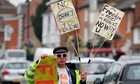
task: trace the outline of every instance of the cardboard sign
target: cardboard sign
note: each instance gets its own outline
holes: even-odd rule
[[[121,11],[113,7],[106,4],[105,4],[101,11],[100,15],[99,15],[98,19],[94,25],[92,31],[93,32],[109,40],[112,40],[120,23],[124,15],[124,12]]]
[[[60,32],[60,34],[62,34],[75,30],[80,28],[79,23],[76,12],[75,11],[74,7],[71,0],[63,0],[58,2],[57,2],[53,4],[51,4],[51,8],[57,24],[58,28]]]
[[[41,60],[35,71],[35,76],[34,74],[35,80],[35,84],[58,84],[58,80],[57,69],[56,57],[54,56],[49,56],[43,59],[41,59]]]

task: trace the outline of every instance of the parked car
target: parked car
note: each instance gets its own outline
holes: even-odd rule
[[[3,59],[0,59],[0,72],[4,64],[7,60]]]
[[[7,60],[3,59],[0,59],[0,74],[2,69],[2,68],[4,64]],[[0,80],[1,78],[1,73],[0,75]],[[0,81],[1,83],[1,79]]]
[[[109,67],[110,67],[113,62],[115,62],[115,60],[114,59],[106,58],[101,58],[97,57],[99,58],[93,58],[88,66],[87,71],[88,75],[87,78],[87,82],[88,84],[93,83],[96,78],[98,78],[102,79],[103,78],[105,73]],[[78,59],[74,59],[67,62],[68,63],[74,63],[75,65],[75,69],[81,70],[80,69],[80,64],[78,63],[80,63]],[[89,58],[81,58],[81,61],[83,70],[87,70],[86,69],[88,62]]]
[[[21,78],[20,84],[28,84],[28,82],[25,82],[27,81],[23,78],[25,77]]]
[[[102,79],[98,78],[93,82],[96,84],[140,84],[140,60],[127,60],[125,61],[118,61],[114,63],[113,64],[106,73],[103,79],[103,81],[102,81],[100,80]]]
[[[26,60],[26,56],[27,54],[25,49],[7,49],[5,52],[5,56],[4,56],[6,60],[12,60],[10,59],[14,60],[12,59],[17,60],[17,59],[20,60],[18,59],[22,60]]]
[[[26,70],[30,65],[32,62],[31,62],[24,60],[20,60],[14,61],[16,60],[9,60],[11,61],[6,61],[3,66],[0,75],[1,73],[1,77],[0,81],[1,79],[1,84],[5,84],[9,83],[10,84],[15,83],[19,83],[23,77],[24,74]]]

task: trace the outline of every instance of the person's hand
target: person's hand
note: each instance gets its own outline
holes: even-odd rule
[[[42,59],[48,56],[47,54],[43,54],[42,56],[41,54],[41,59]]]
[[[87,76],[87,72],[85,71],[83,72],[81,72],[80,76],[81,74],[81,78],[82,82],[86,81]]]

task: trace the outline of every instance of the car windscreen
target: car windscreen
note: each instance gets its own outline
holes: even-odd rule
[[[8,55],[8,57],[11,57],[9,58],[13,57],[22,58],[20,57],[25,57],[25,52],[9,52]]]
[[[90,74],[101,74],[105,73],[107,69],[111,66],[112,62],[91,62],[88,66],[87,63],[82,63],[82,67],[84,71],[85,70],[87,69],[87,73]],[[75,67],[77,67],[75,68],[79,70],[80,68],[80,67],[78,63],[77,63]],[[88,67],[88,68],[85,67],[89,66]]]
[[[132,65],[127,65],[125,71],[123,75],[123,80],[129,81],[132,80],[140,80],[140,64],[130,64]]]
[[[27,63],[7,63],[5,67],[5,69],[26,69],[27,67]]]

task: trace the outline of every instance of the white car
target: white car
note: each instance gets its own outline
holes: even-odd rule
[[[121,57],[117,60],[119,61],[132,60],[138,60],[139,59],[140,61],[140,56],[130,55],[124,55],[120,56]]]
[[[0,59],[0,74],[2,69],[2,68],[4,64],[7,60],[3,59]],[[0,75],[0,80],[1,78],[1,73]],[[1,83],[1,79],[0,81]]]
[[[93,81],[97,78],[100,78],[102,80],[104,76],[105,72],[106,72],[113,62],[115,62],[115,60],[114,59],[106,58],[93,58],[89,64],[88,63],[89,59],[90,58],[81,58],[81,61],[83,70],[86,70],[87,69],[87,74],[88,72],[87,78],[87,82],[88,84],[93,83],[95,82]],[[80,67],[79,63],[80,63],[78,59],[74,59],[67,62],[68,63],[74,63],[75,65],[75,69],[78,69],[79,71]],[[87,67],[86,69],[87,66],[88,65],[88,69]]]
[[[12,60],[14,61],[9,61],[5,62],[5,64],[3,66],[0,75],[1,73],[1,84],[5,84],[9,83],[10,84],[15,83],[19,83],[23,77],[24,74],[26,70],[30,65],[32,62],[26,61],[17,60],[19,61]]]

